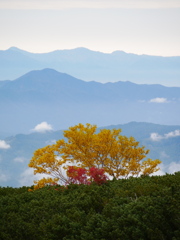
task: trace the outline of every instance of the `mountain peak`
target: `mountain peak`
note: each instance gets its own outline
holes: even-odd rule
[[[24,51],[16,47],[13,46],[8,49],[6,50],[10,51],[15,51],[20,52]]]
[[[14,54],[16,56],[22,55],[27,57],[33,53],[31,53],[29,52],[21,49],[14,46],[11,47],[4,51],[12,54]]]

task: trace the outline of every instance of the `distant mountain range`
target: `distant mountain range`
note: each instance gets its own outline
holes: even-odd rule
[[[9,147],[5,149],[0,148],[0,187],[5,186],[10,186],[17,187],[25,185],[29,186],[33,184],[33,179],[35,179],[32,169],[28,168],[28,164],[30,160],[33,155],[33,152],[37,149],[53,143],[57,140],[63,138],[63,130],[57,131],[49,131],[42,133],[20,134],[13,136],[5,138],[4,141]],[[149,157],[153,159],[159,159],[164,163],[161,166],[161,170],[160,174],[167,172],[170,173],[180,171],[180,125],[176,126],[170,126],[139,122],[130,122],[132,123],[125,124],[113,125],[105,127],[109,129],[116,128],[116,129],[121,128],[122,132],[121,134],[129,137],[132,136],[141,143],[139,144],[146,146],[146,149],[150,149]]]
[[[129,81],[140,84],[144,83],[153,84],[161,84],[169,86],[180,86],[180,57],[164,57],[143,55],[129,54],[122,51],[116,51],[111,54],[93,51],[85,48],[78,48],[70,50],[59,50],[48,53],[37,54],[24,51],[15,47],[9,49],[0,51],[0,80],[13,80],[32,70],[37,70],[47,68],[52,68],[58,71],[66,73],[86,81],[108,82]]]
[[[38,54],[30,53],[13,47],[5,51],[0,51],[0,176],[0,186],[20,186],[33,184],[34,177],[32,171],[27,166],[35,150],[62,138],[64,134],[62,130],[79,123],[89,123],[108,128],[119,128],[123,130],[122,134],[135,137],[142,145],[151,150],[149,157],[158,158],[163,161],[162,172],[170,172],[179,171],[180,165],[180,57],[157,57],[153,56],[129,54],[119,51],[108,54],[88,50],[84,48],[56,51],[50,53]]]
[[[78,79],[66,74],[50,69],[32,71],[13,81],[0,81],[0,111],[1,115],[0,122],[1,129],[0,134],[0,139],[13,134],[24,133],[28,133],[38,124],[44,121],[52,125],[54,130],[63,129],[78,123],[91,123],[100,126],[105,126],[113,124],[125,123],[133,121],[142,122],[149,122],[168,125],[180,125],[180,87],[165,87],[161,85],[142,85],[129,82],[103,83],[95,82],[86,82]]]
[[[75,78],[67,74],[58,72],[52,69],[44,69],[30,72],[13,81],[0,81],[0,111],[1,115],[0,120],[0,186],[11,186],[16,187],[24,185],[32,185],[34,177],[32,169],[28,168],[28,164],[35,150],[44,146],[50,144],[63,137],[63,131],[58,129],[65,129],[79,123],[89,123],[108,128],[121,128],[124,135],[135,137],[142,145],[151,150],[149,156],[154,159],[158,158],[163,161],[162,168],[162,172],[172,172],[180,170],[180,87],[167,87],[160,85],[137,84],[130,82],[100,83],[92,81],[88,82]]]

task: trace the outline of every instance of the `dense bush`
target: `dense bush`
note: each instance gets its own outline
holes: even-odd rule
[[[57,240],[99,240],[122,240],[142,240],[146,239],[157,240],[176,240],[180,239],[180,172],[170,175],[134,178],[108,181],[104,184],[100,185],[95,184],[87,185],[80,185],[72,184],[67,187],[59,186],[48,186],[35,191],[28,191],[28,187],[18,188],[0,188],[0,239],[5,240]]]

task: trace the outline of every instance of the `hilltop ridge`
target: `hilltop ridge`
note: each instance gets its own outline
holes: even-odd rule
[[[118,50],[111,53],[104,53],[87,49],[82,47],[68,50],[57,50],[46,53],[31,53],[15,47],[12,47],[7,50],[0,51],[0,80],[13,80],[30,71],[46,68],[52,68],[60,72],[65,72],[77,78],[86,80],[87,81],[110,82],[123,81],[129,81],[141,84],[142,83],[156,84],[157,83],[169,86],[180,86],[180,57],[167,57],[144,55],[140,55],[123,52]]]

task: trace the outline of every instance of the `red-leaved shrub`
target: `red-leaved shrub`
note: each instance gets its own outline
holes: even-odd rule
[[[99,169],[95,167],[92,167],[88,170],[87,170],[83,168],[73,166],[69,166],[68,170],[67,171],[67,175],[69,179],[68,178],[68,183],[79,184],[84,184],[88,185],[92,183],[93,182],[97,183],[98,185],[102,184],[106,182],[108,178],[107,177],[105,174],[105,173],[104,169]]]

